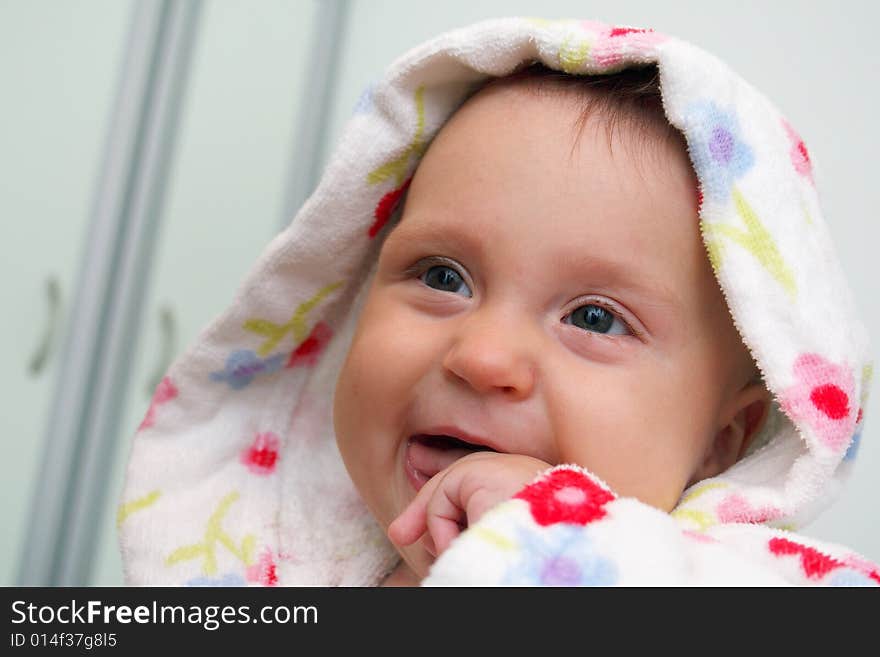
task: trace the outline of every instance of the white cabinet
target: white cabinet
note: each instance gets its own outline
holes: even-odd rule
[[[0,69],[4,110],[0,130],[0,209],[4,230],[2,355],[10,373],[1,382],[3,397],[0,513],[5,525],[0,535],[0,584],[122,584],[115,522],[129,446],[149,404],[156,377],[231,300],[240,279],[284,222],[292,177],[309,175],[315,157],[298,152],[302,110],[314,101],[305,85],[319,7],[317,2],[209,0],[83,0],[64,2],[19,0],[0,4]],[[49,329],[53,317],[49,354],[37,377],[28,368]],[[62,346],[79,330],[86,356],[65,360]],[[94,303],[88,309],[75,299],[77,291]]]
[[[261,1],[256,11],[254,3],[219,0],[204,3],[197,34],[155,253],[150,270],[141,337],[127,388],[114,465],[106,492],[95,566],[88,584],[111,585],[122,584],[121,563],[117,543],[116,516],[130,443],[149,405],[156,377],[164,373],[165,357],[180,353],[212,319],[226,309],[241,279],[283,223],[285,192],[292,159],[297,157],[296,130],[305,97],[306,54],[315,17],[314,2]]]
[[[99,0],[60,2],[48,0],[18,0],[0,3],[0,217],[2,248],[0,259],[0,286],[3,310],[0,325],[0,360],[6,370],[0,380],[0,441],[3,447],[0,462],[0,586],[13,585],[26,529],[32,496],[41,494],[43,486],[38,477],[51,398],[57,376],[64,335],[72,312],[71,301],[88,229],[96,176],[99,172],[108,119],[112,108],[124,44],[128,31],[132,0]]]

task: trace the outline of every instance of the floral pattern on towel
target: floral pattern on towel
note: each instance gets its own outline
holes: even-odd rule
[[[815,353],[803,353],[793,363],[793,372],[796,383],[785,390],[781,396],[781,408],[796,421],[804,421],[814,430],[823,446],[834,451],[840,450],[849,444],[855,424],[860,418],[859,406],[853,403],[855,384],[851,368],[845,364],[836,364]]]
[[[704,531],[683,530],[675,517],[632,498],[617,497],[595,476],[579,466],[557,466],[546,471],[511,500],[499,504],[466,529],[434,563],[424,586],[545,586],[678,585],[721,584],[730,586],[779,584],[849,586],[880,586],[880,571],[875,564],[839,546],[813,541],[811,545],[790,539],[779,530],[753,523],[742,517]],[[535,516],[534,509],[555,509],[560,506],[559,493],[563,491],[563,509],[572,506],[567,498],[579,497],[574,490],[598,497],[586,523],[579,514],[552,512],[557,521],[547,522],[543,511]],[[706,492],[725,492],[726,487],[706,487]]]

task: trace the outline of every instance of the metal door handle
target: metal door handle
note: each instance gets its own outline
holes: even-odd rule
[[[60,284],[56,275],[50,275],[46,282],[46,288],[48,299],[49,311],[48,324],[41,341],[29,362],[28,369],[31,376],[37,377],[45,367],[50,355],[58,329],[61,303],[61,295]]]
[[[163,305],[159,311],[159,319],[161,340],[159,352],[160,356],[159,361],[151,377],[149,377],[145,391],[148,398],[152,396],[162,379],[176,353],[176,323],[171,306]]]

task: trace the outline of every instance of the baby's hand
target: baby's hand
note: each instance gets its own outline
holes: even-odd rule
[[[396,545],[405,546],[414,543],[426,532],[426,547],[435,557],[440,555],[466,526],[477,522],[484,512],[497,504],[510,498],[543,471],[551,467],[548,463],[528,456],[490,452],[476,452],[463,457],[435,475],[421,488],[412,502],[388,527],[388,536]]]

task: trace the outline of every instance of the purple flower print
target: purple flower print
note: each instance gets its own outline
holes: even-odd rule
[[[224,370],[210,373],[210,378],[214,381],[226,381],[232,388],[237,390],[245,387],[258,375],[272,373],[282,368],[285,357],[282,353],[263,360],[250,350],[237,350],[228,356]]]
[[[737,116],[732,110],[728,112],[721,109],[713,101],[701,101],[691,105],[686,113],[685,128],[688,138],[690,154],[701,184],[704,197],[725,202],[730,195],[730,190],[734,182],[741,177],[753,166],[755,161],[753,151],[742,137]]]

